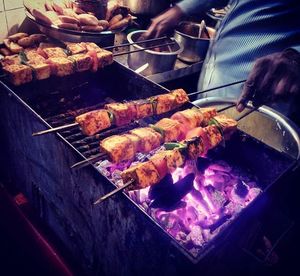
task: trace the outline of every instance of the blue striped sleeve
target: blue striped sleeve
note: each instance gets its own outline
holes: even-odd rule
[[[205,0],[184,0],[177,3],[177,5],[185,14],[196,14],[202,12],[208,11],[210,9],[214,7],[221,6],[219,5],[224,6],[224,0],[213,0],[209,1]]]

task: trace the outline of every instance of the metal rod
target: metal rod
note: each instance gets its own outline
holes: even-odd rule
[[[188,96],[191,96],[205,93],[215,90],[223,88],[234,85],[241,83],[246,82],[246,80],[242,80],[238,81],[227,84],[215,87],[200,91],[193,92],[188,94]]]
[[[97,200],[92,204],[95,205],[99,204],[108,199],[114,195],[120,192],[125,189],[129,186],[135,181],[133,180],[131,180],[122,186],[116,189],[102,197]]]
[[[75,123],[70,124],[57,127],[41,131],[37,132],[32,134],[32,136],[36,136],[50,133],[59,131],[71,128],[79,125],[79,124],[75,122]]]
[[[140,41],[129,43],[128,43],[117,45],[106,47],[103,48],[107,50],[116,48],[120,47],[124,47],[136,44],[138,44],[157,41],[164,39],[166,39],[169,37],[165,36],[164,37],[156,38]]]
[[[113,54],[113,56],[118,56],[122,55],[129,54],[133,53],[147,50],[159,47],[162,47],[170,45],[174,45],[176,43],[174,42],[169,42],[171,43],[167,43],[153,46],[150,47],[146,47],[142,49],[139,49],[131,51],[120,53]]]
[[[87,166],[93,162],[99,161],[99,160],[104,158],[106,155],[105,153],[101,153],[99,154],[94,156],[83,160],[79,162],[72,165],[71,168],[71,169],[78,168],[76,169],[82,168],[86,166]]]
[[[249,110],[251,111],[246,112],[234,120],[239,121],[241,120],[255,111],[259,110],[258,109],[258,107],[256,107],[251,109]]]
[[[222,112],[235,106],[236,106],[236,104],[232,104],[230,105],[225,107],[218,110],[217,109],[217,113]]]

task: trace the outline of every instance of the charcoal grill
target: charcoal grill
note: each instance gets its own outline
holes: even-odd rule
[[[254,207],[263,195],[297,166],[300,152],[300,146],[297,128],[292,122],[270,109],[264,107],[241,120],[241,128],[225,147],[219,147],[210,153],[212,161],[221,159],[245,169],[255,175],[262,193],[232,221],[223,227],[218,235],[201,250],[195,254],[188,251],[127,194],[120,195],[95,208],[92,203],[97,196],[105,194],[114,187],[105,174],[101,176],[96,165],[79,170],[71,170],[70,166],[80,160],[88,158],[98,153],[98,143],[99,139],[156,121],[175,112],[149,118],[118,129],[112,128],[92,137],[84,137],[77,127],[59,133],[33,138],[31,133],[47,128],[73,122],[76,115],[95,108],[99,108],[108,102],[143,98],[168,91],[162,87],[138,75],[114,61],[114,64],[95,74],[80,74],[62,79],[56,78],[28,84],[15,88],[1,81],[1,109],[4,113],[1,117],[1,127],[5,132],[1,139],[1,145],[5,145],[2,150],[7,158],[4,163],[6,167],[7,177],[17,183],[43,217],[72,253],[84,266],[88,272],[108,275],[168,274],[179,274],[183,271],[195,271],[203,268],[201,260],[214,248],[220,248],[228,236],[242,220],[248,220],[246,213]],[[220,106],[228,105],[230,101],[213,99],[210,103],[206,100],[195,104]],[[273,130],[271,139],[266,133],[270,128],[263,128],[259,134],[257,126],[258,122],[263,126],[269,125]],[[179,109],[184,109],[194,105],[189,103]],[[229,109],[229,114],[235,117],[234,109]],[[179,249],[174,251],[173,244]]]

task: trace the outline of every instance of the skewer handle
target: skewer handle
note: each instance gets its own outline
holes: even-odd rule
[[[124,52],[120,53],[113,54],[113,56],[118,56],[122,55],[129,54],[142,51],[153,49],[158,47],[162,47],[170,45],[174,45],[175,43],[176,42],[171,42],[169,43],[161,44],[149,47],[146,47],[144,48],[131,51]]]
[[[128,182],[122,186],[116,189],[102,197],[97,200],[92,204],[95,205],[99,204],[108,199],[114,195],[120,192],[125,189],[129,186],[135,181],[133,180],[132,180]]]
[[[55,132],[62,130],[68,129],[74,127],[74,126],[78,126],[78,123],[75,122],[75,123],[70,124],[49,129],[38,132],[32,134],[32,136],[36,136],[50,133]]]

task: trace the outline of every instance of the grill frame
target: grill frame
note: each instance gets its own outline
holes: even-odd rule
[[[2,86],[8,91],[8,94],[18,101],[21,104],[32,114],[34,115],[35,119],[38,119],[39,125],[45,127],[45,126],[50,127],[50,125],[34,110],[15,93],[10,87],[5,85],[2,82]],[[73,153],[72,156],[67,158],[67,161],[75,161],[78,157],[87,158],[82,154],[71,144],[60,134],[51,135],[54,141],[57,137],[55,136],[58,135],[60,141],[67,144],[71,148]],[[205,253],[201,255],[201,258],[194,259],[196,258],[189,258],[193,263],[197,263],[213,249],[213,244]],[[140,210],[149,218],[149,215],[142,210],[138,205],[125,194],[125,196],[130,200],[127,202],[132,202],[135,210],[136,206]],[[171,243],[181,250],[180,252],[186,255],[186,251],[181,248],[177,242],[173,239]],[[146,84],[148,82],[149,85],[153,85],[156,88],[161,88],[160,92],[157,89],[157,93],[160,93],[166,90],[161,87],[154,84],[145,80]],[[165,230],[157,223],[151,218],[151,224],[154,223],[158,228],[162,229],[164,234],[166,234]],[[103,187],[102,192],[108,190],[110,185],[105,185],[105,181],[101,183]],[[240,213],[239,217],[241,217],[244,212],[250,208],[250,206],[244,210]],[[255,205],[253,204],[261,199],[258,198],[252,202],[251,206]],[[83,171],[91,173],[90,167]],[[168,234],[168,238],[167,242],[169,243],[170,236]],[[124,195],[118,197],[119,200],[121,200],[120,197],[124,198]],[[122,70],[126,70],[120,65],[114,65],[117,66],[121,66]],[[34,129],[31,131],[35,131],[38,129]],[[109,181],[114,187],[115,185]],[[164,235],[161,235],[162,240]],[[38,138],[31,138],[34,139],[40,139]],[[100,172],[96,169],[97,173]],[[237,219],[233,222],[236,223]],[[130,70],[129,73],[133,73]],[[166,114],[162,116],[167,116]],[[105,176],[103,177],[107,180]],[[125,204],[128,206],[129,204]],[[94,165],[93,168],[95,169]]]

